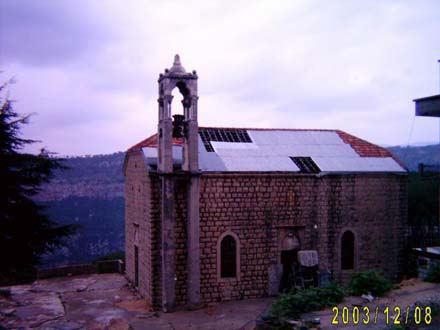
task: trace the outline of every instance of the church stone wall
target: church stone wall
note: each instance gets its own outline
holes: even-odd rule
[[[125,234],[126,232],[125,243],[126,273],[129,280],[135,284],[135,257],[134,255],[135,245],[138,249],[138,265],[139,269],[138,276],[138,289],[141,295],[151,302],[153,297],[152,274],[152,241],[151,237],[152,231],[152,219],[156,208],[151,206],[151,182],[142,152],[130,152],[126,159],[125,170],[126,177],[125,184]]]
[[[333,278],[342,283],[347,283],[351,271],[340,271],[341,267],[340,249],[341,237],[345,230],[351,230],[355,235],[356,242],[355,257],[355,269],[376,269],[382,271],[385,276],[394,281],[398,280],[402,273],[405,263],[405,251],[408,232],[407,221],[407,176],[379,175],[353,175],[351,176],[335,176],[327,179],[325,196],[328,203],[328,222],[321,225],[328,230],[319,233],[321,245],[320,247],[322,259],[328,261],[328,268],[336,270]]]
[[[309,175],[285,174],[202,173],[200,184],[200,203],[201,299],[203,303],[234,299],[244,299],[265,296],[270,292],[270,278],[280,261],[280,233],[291,228],[300,236],[301,249],[318,249],[321,270],[333,270],[334,280],[344,283],[352,271],[340,271],[340,241],[344,230],[351,230],[355,235],[356,244],[355,259],[355,270],[370,268],[382,270],[387,277],[395,279],[400,275],[403,267],[406,233],[406,176],[379,174],[333,175],[318,177]],[[149,290],[140,288],[141,294],[152,298],[154,306],[159,307],[161,302],[160,231],[160,181],[158,175],[150,175],[150,210],[141,216],[150,220],[151,226],[145,237],[152,249],[151,254],[145,254],[150,261],[145,263],[140,277],[150,281]],[[187,278],[186,225],[186,182],[180,178],[176,183],[176,255],[176,305],[187,304],[186,282]],[[238,237],[240,249],[239,261],[240,269],[239,279],[220,279],[217,268],[218,240],[224,232],[232,232]],[[127,275],[132,279],[130,261],[130,216],[127,212]],[[134,197],[127,191],[127,202]]]
[[[278,175],[233,175],[229,174],[219,175],[207,175],[202,176],[200,209],[201,235],[201,292],[203,301],[215,301],[233,299],[253,298],[267,295],[268,290],[269,268],[279,262],[278,226],[306,226],[304,248],[311,248],[309,236],[310,229],[308,225],[315,216],[313,189],[316,185],[316,179],[312,177],[298,177]],[[217,242],[221,235],[228,231],[233,232],[238,236],[240,248],[240,280],[220,280],[217,271]]]
[[[269,291],[269,277],[272,268],[280,262],[280,232],[285,228],[292,228],[299,234],[301,241],[301,249],[318,249],[321,270],[332,270],[335,281],[345,283],[351,271],[341,271],[340,258],[340,240],[344,230],[351,230],[355,235],[356,244],[355,257],[355,270],[364,269],[380,269],[388,278],[395,279],[400,275],[403,267],[406,233],[406,177],[387,175],[342,175],[317,178],[312,176],[269,174],[263,175],[229,174],[204,174],[201,183],[200,217],[201,225],[201,288],[202,300],[206,302],[233,299],[253,298],[267,295]],[[230,280],[222,281],[217,275],[217,243],[220,236],[227,231],[235,233],[239,237],[240,251],[240,280]]]

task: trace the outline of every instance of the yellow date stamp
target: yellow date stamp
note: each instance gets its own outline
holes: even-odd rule
[[[332,308],[333,314],[331,325],[348,324],[366,324],[364,325],[373,324],[384,323],[387,325],[391,324],[396,325],[413,323],[417,325],[429,325],[432,321],[432,310],[430,306],[419,306],[402,308],[399,306],[390,307],[388,306],[371,308],[367,306],[355,306],[350,308],[346,306],[340,307],[336,306]]]

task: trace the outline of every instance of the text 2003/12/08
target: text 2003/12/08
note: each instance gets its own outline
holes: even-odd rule
[[[402,324],[408,324],[409,322],[413,322],[418,325],[423,324],[429,325],[432,320],[432,312],[431,307],[428,306],[424,307],[416,306],[412,309],[408,306],[405,310],[398,306],[381,308],[377,307],[372,310],[368,306],[360,307],[355,306],[351,309],[346,306],[341,308],[336,306],[332,308],[334,314],[331,325],[345,324],[345,325],[350,323],[355,324],[377,324],[379,316],[382,314],[385,318],[385,324],[393,324],[397,325]]]

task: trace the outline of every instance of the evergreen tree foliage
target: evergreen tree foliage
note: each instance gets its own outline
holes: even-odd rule
[[[0,285],[32,280],[35,276],[36,267],[42,255],[63,244],[63,238],[69,235],[74,231],[74,227],[69,225],[59,226],[48,218],[44,211],[44,207],[38,204],[32,199],[39,191],[42,184],[50,181],[54,170],[63,168],[60,162],[44,150],[38,155],[29,154],[20,152],[23,147],[37,141],[21,138],[20,133],[21,126],[28,123],[29,116],[21,116],[14,111],[12,101],[7,97],[0,97],[0,256]],[[0,95],[4,94],[7,83],[0,86]]]

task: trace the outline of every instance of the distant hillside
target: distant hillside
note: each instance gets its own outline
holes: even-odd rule
[[[44,259],[45,266],[77,264],[90,262],[98,258],[113,252],[124,250],[124,239],[125,235],[124,222],[124,198],[119,197],[114,199],[86,197],[71,196],[65,199],[42,203],[47,206],[47,212],[50,217],[61,224],[74,224],[78,226],[76,234],[70,237],[66,247],[59,249]]]
[[[36,198],[39,202],[45,206],[47,214],[55,221],[61,224],[74,224],[78,226],[76,234],[69,239],[66,246],[45,257],[42,266],[47,267],[90,262],[104,255],[124,249],[124,239],[125,235],[124,224],[124,179],[122,170],[125,152],[112,153],[114,154],[82,157],[68,157],[62,162],[69,169],[57,171],[53,180],[48,184],[44,186],[41,192]]]
[[[436,144],[438,145],[418,146],[403,147],[399,146],[390,147],[386,148],[399,158],[407,167],[411,171],[417,171],[419,163],[432,164],[440,164],[440,144]]]
[[[111,154],[80,157],[70,157],[63,160],[63,165],[67,166],[68,170],[60,170],[56,172],[53,180],[43,188],[41,192],[36,198],[40,201],[48,201],[61,200],[73,196],[96,198],[110,199],[119,197],[124,199],[124,179],[122,170],[124,157],[125,153],[121,152]]]
[[[44,187],[37,200],[47,206],[47,212],[52,219],[62,224],[73,223],[79,225],[78,233],[70,239],[66,247],[49,256],[45,260],[45,266],[89,262],[103,255],[124,249],[124,179],[122,171],[124,156],[123,151],[111,154],[82,157],[69,157],[63,163],[71,169],[56,172],[54,180]],[[431,164],[440,162],[440,145],[416,147],[393,147],[387,148],[405,163],[410,170],[416,171],[419,162]]]

